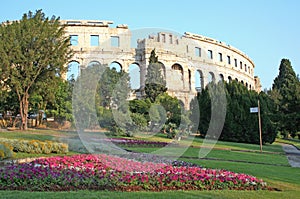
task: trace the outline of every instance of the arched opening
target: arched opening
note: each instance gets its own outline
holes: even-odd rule
[[[234,80],[238,82],[238,78],[234,78],[236,79]]]
[[[220,76],[220,80],[223,81],[224,81],[224,75],[222,74],[218,75]]]
[[[231,82],[232,82],[232,77],[230,76],[228,76],[228,81]]]
[[[162,70],[161,71],[164,78],[165,80],[166,78],[166,71],[165,66],[162,62],[158,62],[160,65]]]
[[[173,64],[171,68],[172,68],[172,70],[176,71],[181,75],[181,79],[183,79],[183,69],[181,65],[176,63],[177,64]]]
[[[79,62],[75,61],[71,61],[68,65],[67,78],[67,80],[71,80],[72,79],[76,80],[80,74],[80,66]]]
[[[97,65],[98,66],[102,65],[101,64],[100,62],[96,61],[92,61],[88,63],[87,67],[89,68]]]
[[[140,88],[140,77],[141,79],[140,74],[141,76],[140,72],[140,68],[138,64],[134,63],[130,65],[129,66],[129,72],[130,82],[130,86],[132,90],[136,90]]]
[[[168,75],[168,88],[171,90],[180,90],[184,89],[183,69],[182,66],[176,63],[177,64],[173,64],[171,67],[170,73]]]
[[[215,82],[215,76],[213,72],[209,72],[208,79],[209,84],[211,82]]]
[[[252,85],[250,83],[249,87],[251,91],[252,89]]]
[[[109,67],[110,69],[114,69],[118,72],[120,72],[122,69],[122,65],[119,63],[115,61],[111,63]]]
[[[245,85],[248,89],[248,83],[247,83]]]
[[[200,90],[204,88],[204,85],[203,74],[201,70],[197,70],[195,74],[195,88],[197,92],[202,91]]]
[[[181,65],[176,63],[177,64],[174,64],[172,65],[172,69],[179,72],[183,75],[183,69]]]
[[[241,84],[244,85],[244,81],[242,79]]]

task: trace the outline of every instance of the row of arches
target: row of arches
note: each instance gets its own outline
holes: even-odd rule
[[[207,78],[207,80],[206,81],[202,71],[201,70],[197,70],[195,74],[195,86],[197,91],[198,91],[204,88],[206,84],[210,83],[211,82],[216,82],[216,77],[214,73],[213,72],[209,72]],[[234,80],[235,81],[239,82],[245,86],[249,89],[252,90],[253,88],[253,86],[247,82],[244,82],[242,79],[240,82],[238,78],[233,79],[231,76],[226,77],[228,78],[226,80],[223,74],[219,74],[219,80],[217,81],[225,81],[230,82]]]
[[[238,78],[233,79],[231,76],[228,76],[226,80],[223,74],[219,74],[218,78],[213,72],[209,72],[205,77],[202,70],[196,70],[194,75],[195,87],[196,91],[199,91],[205,87],[208,83],[213,82],[219,81],[221,80],[230,82],[234,80],[239,82],[246,86],[249,89],[253,89],[252,85],[245,82],[243,80],[239,81]],[[128,66],[128,71],[130,79],[130,85],[131,89],[135,90],[140,88],[141,84],[141,72],[140,67],[137,63],[133,63]],[[67,75],[68,80],[72,78],[76,79],[80,74],[80,64],[76,61],[71,61],[68,66],[69,69]],[[180,64],[176,63],[171,66],[171,70],[174,71],[172,75],[176,74],[178,81],[184,82],[184,72],[183,68]],[[109,66],[109,68],[114,69],[118,72],[124,69],[119,62],[113,61]],[[188,80],[189,90],[192,90],[192,72],[188,68]],[[162,67],[162,74],[165,79],[166,77],[166,69],[164,64],[160,63]],[[87,67],[91,66],[95,64],[101,64],[97,61],[91,61],[87,66]]]
[[[134,63],[129,65],[128,71],[130,79],[130,83],[131,89],[139,89],[140,87],[140,66],[136,63]],[[73,61],[68,64],[67,80],[69,80],[73,78],[76,80],[80,74],[81,70],[79,62],[75,61]],[[122,69],[123,71],[122,66],[119,62],[113,61],[109,66],[110,69],[114,69],[118,72],[120,72]],[[86,66],[89,67],[93,65],[100,65],[100,62],[96,61],[92,61]]]

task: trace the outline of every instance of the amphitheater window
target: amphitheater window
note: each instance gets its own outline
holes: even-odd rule
[[[70,35],[70,44],[73,46],[78,46],[78,35]]]
[[[229,56],[227,56],[227,62],[230,66],[231,62],[231,57]]]
[[[223,60],[223,58],[222,53],[218,53],[219,55],[219,61],[222,62]]]
[[[213,54],[212,50],[208,50],[208,58],[213,59]]]
[[[234,59],[235,65],[236,68],[237,66],[237,59]]]
[[[240,63],[240,69],[243,69],[242,62],[241,60]]]
[[[119,47],[120,43],[119,41],[119,37],[117,36],[111,36],[111,46],[115,47]]]
[[[166,41],[166,35],[165,34],[161,34],[161,38],[162,36],[161,40],[164,44]]]
[[[245,63],[244,67],[245,65],[245,72],[247,72],[247,65]]]
[[[90,46],[99,46],[99,35],[91,35],[90,38]]]
[[[173,39],[172,35],[169,35],[169,43],[172,44],[173,43]]]
[[[200,57],[201,57],[201,48],[197,47],[195,47],[195,56]]]

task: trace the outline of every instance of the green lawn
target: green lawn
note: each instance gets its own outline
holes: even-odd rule
[[[195,138],[192,142],[191,146],[184,153],[180,159],[188,162],[192,162],[206,167],[230,170],[236,172],[249,174],[261,178],[271,186],[282,191],[231,191],[227,190],[217,191],[180,191],[154,192],[118,192],[96,191],[57,192],[38,192],[0,191],[1,198],[92,198],[182,198],[259,198],[300,198],[300,168],[295,168],[289,167],[287,159],[283,152],[281,145],[277,142],[271,145],[263,145],[264,154],[259,152],[259,146],[254,144],[235,143],[231,142],[218,141],[211,152],[203,159],[198,158],[199,151],[204,139],[199,138]],[[0,132],[0,137],[11,138],[47,140],[58,140],[61,138],[78,138],[77,132],[71,132],[43,130],[33,130],[28,132]],[[147,152],[156,151],[160,148],[140,147],[126,148],[138,152]],[[163,134],[147,138],[146,140],[170,142]],[[15,158],[42,156],[46,155],[18,153]],[[186,139],[180,141],[180,145],[185,146],[192,140]],[[174,152],[181,149],[176,147],[170,149]],[[90,132],[91,135],[97,136],[98,133]],[[62,154],[51,154],[48,156],[57,155],[64,155]],[[70,152],[68,155],[74,154],[74,152]],[[143,139],[141,135],[138,139]],[[295,141],[288,141],[293,143]]]
[[[106,199],[117,198],[144,199],[151,199],[156,198],[160,199],[164,198],[167,199],[171,198],[178,199],[197,199],[201,198],[210,199],[228,199],[235,198],[233,199],[244,198],[254,198],[258,199],[273,198],[295,199],[298,198],[299,191],[292,190],[288,190],[283,192],[277,191],[233,191],[223,190],[221,191],[177,191],[155,192],[118,192],[96,191],[89,191],[55,192],[31,192],[9,191],[0,191],[1,198],[20,198],[24,199],[41,198],[61,199],[62,198],[66,199],[85,198],[93,199],[94,198],[108,198]]]
[[[263,153],[263,154],[255,152],[246,152],[236,151],[213,149],[205,158],[209,159],[233,161],[239,162],[256,163],[269,164],[282,165],[289,166],[288,161],[285,155],[281,154],[275,154]],[[184,154],[181,156],[188,158],[198,159],[198,155],[200,150],[200,148],[188,148]],[[158,148],[154,148],[144,147],[146,148],[138,147],[125,147],[128,149],[135,152],[141,152],[148,153],[155,152],[160,149]],[[170,151],[171,151],[170,155],[174,154],[178,154],[176,153],[182,149],[180,148],[172,147]],[[162,154],[160,155],[164,155],[166,154]]]

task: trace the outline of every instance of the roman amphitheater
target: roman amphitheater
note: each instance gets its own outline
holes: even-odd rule
[[[187,106],[190,101],[197,93],[200,89],[205,87],[211,81],[238,81],[245,85],[248,89],[255,90],[259,92],[261,88],[259,78],[253,75],[255,66],[253,62],[247,55],[236,48],[217,40],[193,33],[185,32],[182,36],[171,31],[166,31],[147,29],[132,31],[124,24],[112,28],[113,21],[65,20],[61,20],[61,24],[65,26],[66,35],[71,37],[71,46],[74,52],[74,56],[70,62],[70,66],[77,67],[78,73],[91,64],[95,63],[106,64],[109,66],[116,66],[125,71],[130,73],[135,67],[138,73],[131,77],[132,88],[138,90],[142,90],[145,84],[147,67],[151,51],[154,49],[162,66],[163,72],[163,76],[165,77],[169,94],[178,98]]]

